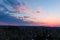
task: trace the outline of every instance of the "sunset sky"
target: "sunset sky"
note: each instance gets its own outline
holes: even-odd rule
[[[0,25],[17,25],[21,26],[19,25],[28,26],[60,26],[60,0],[12,0],[14,1],[10,0],[0,0]]]

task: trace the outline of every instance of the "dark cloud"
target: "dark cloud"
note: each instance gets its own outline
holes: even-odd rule
[[[24,18],[29,18],[29,16],[24,16]]]

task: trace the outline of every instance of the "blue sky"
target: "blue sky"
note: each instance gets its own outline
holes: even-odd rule
[[[60,20],[59,18],[60,16],[60,0],[22,0],[25,1],[27,3],[27,7],[33,10],[36,10],[40,5],[42,10],[39,12],[41,12],[39,16],[40,16],[39,19],[40,17],[43,21],[46,17],[50,22],[50,19],[52,20],[56,20],[54,19]],[[47,18],[51,18],[49,19]]]
[[[4,13],[4,14],[8,14],[10,17],[13,17],[16,18],[16,19],[13,20],[16,20],[16,19],[22,20],[21,19],[17,18],[17,16],[20,16],[21,17],[21,16],[28,16],[30,19],[23,19],[23,20],[26,20],[28,22],[28,21],[32,21],[35,22],[36,21],[38,23],[38,22],[44,22],[44,23],[48,23],[48,24],[60,25],[60,0],[14,0],[13,2],[12,0],[6,0],[4,1],[4,0],[0,0],[0,5],[4,5],[4,7],[6,7],[9,10],[8,13]],[[40,13],[37,14],[31,14],[31,12],[29,13],[29,12],[22,12],[21,10],[20,12],[15,12],[14,14],[9,13],[9,11],[12,11],[13,10],[14,11],[14,9],[13,8],[16,7],[17,5],[21,5],[19,7],[22,7],[22,6],[26,7],[28,10],[32,10],[33,12],[40,11]],[[33,18],[36,18],[36,20],[33,19]],[[10,20],[12,24],[12,20]],[[4,22],[5,20],[1,21]],[[17,23],[20,24],[18,23],[19,21],[17,20],[18,22]],[[25,5],[23,3],[25,3]],[[38,9],[40,7],[40,9]],[[2,18],[0,18],[1,20]],[[4,20],[5,18],[3,18]],[[6,11],[3,11],[6,12]],[[10,22],[8,21],[8,22]],[[0,10],[1,11],[1,10]],[[1,12],[0,12],[1,13]],[[0,14],[1,15],[1,14]],[[6,17],[7,18],[7,17]],[[11,18],[12,19],[12,18]],[[24,23],[24,22],[23,22]],[[26,24],[26,23],[25,23]],[[55,24],[56,23],[56,24]]]

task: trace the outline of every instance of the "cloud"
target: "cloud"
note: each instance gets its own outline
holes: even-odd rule
[[[11,1],[13,0],[3,0],[3,1],[5,4],[13,6],[20,5],[20,2],[16,0]]]
[[[35,25],[35,22],[39,22],[38,17],[37,19],[35,18],[30,18],[29,16],[25,16],[21,17],[19,16],[20,19],[19,19],[16,17],[10,15],[10,11],[7,15],[5,12],[5,10],[1,12],[0,10],[0,24],[4,24],[2,25],[6,24],[13,25],[11,24],[16,25],[16,24],[19,25]],[[5,3],[3,6],[4,6],[3,9],[5,7],[6,10],[11,11],[9,9],[11,8],[7,9],[4,5],[6,4],[7,5],[9,5],[13,7],[15,11],[22,12],[20,11],[25,12],[31,14],[37,15],[36,14],[40,13],[40,11],[39,10],[35,11],[24,6],[26,5],[23,1],[23,5],[22,3],[23,6],[21,6],[21,2],[20,4],[17,0],[11,1],[13,0],[4,0],[4,4]],[[25,18],[23,20],[20,18]],[[18,13],[17,17],[19,15]],[[16,14],[15,12],[14,14]],[[8,7],[9,6],[7,6],[7,7]],[[27,20],[27,21],[26,22],[26,20]]]
[[[18,19],[9,15],[10,14],[6,14],[2,12],[0,12],[0,22],[8,23],[13,24],[28,24],[31,23],[20,19]]]
[[[27,21],[26,21],[19,19],[16,18],[8,15],[1,12],[0,13],[0,25],[7,25],[20,26],[39,26],[43,25],[44,26],[49,26],[47,25],[51,26],[55,26],[53,24],[51,25],[43,22],[39,22],[36,18],[31,18]],[[24,18],[30,18],[28,16],[24,16]],[[29,22],[29,20],[30,20],[30,21]],[[35,20],[35,21],[34,22],[34,20]],[[37,21],[38,21],[38,22],[37,23]]]
[[[20,11],[32,14],[37,14],[41,12],[39,11],[34,11],[24,6],[19,7],[21,6],[16,6],[14,9],[19,12],[22,12]]]
[[[0,25],[13,25],[13,26],[16,26],[17,25],[17,26],[38,26],[38,23],[36,24],[34,20],[37,20],[35,18],[31,18],[31,20],[30,21],[28,20],[28,21],[24,21],[25,19],[24,20],[18,19],[15,17],[9,15],[9,14],[5,14],[6,13],[0,12]],[[24,18],[29,18],[28,16],[23,16]],[[41,23],[39,25],[40,25]],[[34,19],[34,20],[33,19]]]
[[[26,19],[22,20],[22,19],[19,19],[15,17],[10,15],[10,10],[9,10],[5,7],[5,4],[4,5],[0,4],[1,7],[5,9],[1,11],[0,9],[0,25],[5,25],[5,24],[8,24],[8,25],[20,25],[21,24],[21,25],[32,24],[33,22],[32,21],[30,22],[30,21],[24,21]],[[5,0],[7,3],[8,4],[11,3],[11,0],[8,1],[8,0]],[[28,16],[23,16],[24,18],[29,18]],[[8,14],[6,14],[6,11],[8,11]],[[12,3],[14,3],[13,1]],[[19,5],[19,6],[21,6]],[[13,4],[12,4],[13,5]],[[16,5],[15,5],[16,6]],[[14,13],[15,14],[15,13]]]

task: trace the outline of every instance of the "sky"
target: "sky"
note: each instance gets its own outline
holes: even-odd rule
[[[60,0],[12,0],[14,1],[10,0],[0,0],[0,25],[13,25],[26,26],[60,26]]]

